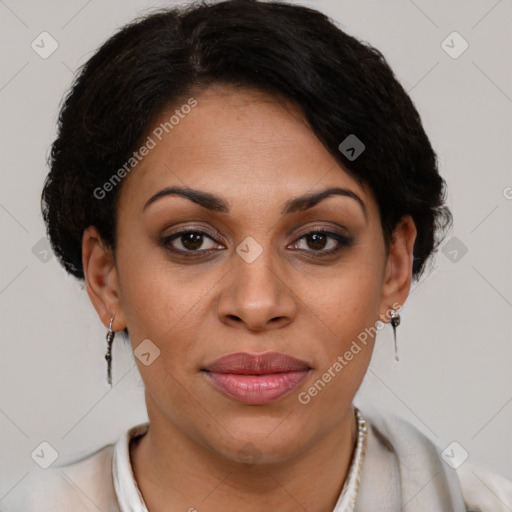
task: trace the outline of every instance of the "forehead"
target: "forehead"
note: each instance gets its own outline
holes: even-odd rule
[[[144,201],[161,188],[175,184],[205,190],[225,197],[231,204],[247,199],[261,199],[270,200],[271,196],[281,200],[286,197],[304,194],[315,189],[338,186],[350,188],[366,201],[372,199],[367,188],[362,186],[345,171],[317,138],[305,120],[299,108],[282,98],[254,90],[215,85],[193,97],[197,103],[192,109],[177,105],[161,113],[151,126],[146,136],[151,138],[153,147],[124,180],[122,196],[129,197],[131,203],[142,207]]]

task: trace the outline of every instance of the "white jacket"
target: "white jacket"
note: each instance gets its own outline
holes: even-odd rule
[[[354,512],[510,512],[512,508],[512,482],[483,468],[464,462],[456,471],[443,460],[437,447],[414,427],[400,419],[376,417],[368,421],[368,440]],[[125,432],[116,444],[108,445],[82,460],[67,465],[32,472],[15,486],[0,503],[0,512],[87,512],[98,510],[105,512],[148,512],[134,478],[129,456],[129,443],[132,438],[144,433],[148,427],[146,423],[133,427]],[[343,489],[333,512],[345,512],[352,509],[342,499]]]

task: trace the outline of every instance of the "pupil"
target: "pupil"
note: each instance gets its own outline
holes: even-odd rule
[[[323,249],[325,246],[326,240],[326,236],[323,234],[316,233],[309,235],[309,237],[308,246],[313,249]]]
[[[183,236],[184,238],[182,242],[184,246],[188,249],[196,249],[200,248],[202,244],[203,239],[202,241],[203,236],[201,234],[195,233],[189,233]]]

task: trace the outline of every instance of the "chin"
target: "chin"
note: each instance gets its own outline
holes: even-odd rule
[[[297,423],[266,415],[258,419],[252,418],[238,418],[232,422],[222,422],[225,429],[218,433],[221,437],[210,438],[208,443],[213,450],[225,458],[235,462],[241,462],[245,464],[273,464],[283,462],[300,454],[309,444],[308,440],[310,433],[305,430],[305,424]]]

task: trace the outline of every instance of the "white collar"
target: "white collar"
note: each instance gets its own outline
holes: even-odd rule
[[[133,427],[125,432],[115,445],[112,463],[112,470],[114,486],[121,512],[148,512],[139,488],[135,479],[130,459],[130,442],[133,438],[146,433],[149,428],[149,423],[144,423]],[[358,433],[356,447],[349,470],[348,475],[333,512],[352,512],[354,508],[365,451],[367,435],[367,428],[366,423],[359,410],[355,409],[358,422]]]
[[[125,432],[115,445],[112,463],[112,471],[114,486],[120,508],[120,512],[148,512],[141,493],[134,476],[133,470],[130,459],[130,442],[133,438],[146,433],[149,428],[149,423],[144,423],[133,427]]]

